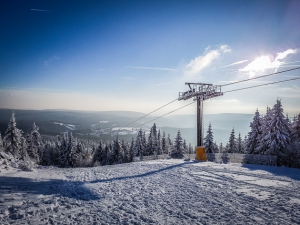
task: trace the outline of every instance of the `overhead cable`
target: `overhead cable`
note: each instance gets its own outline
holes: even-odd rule
[[[285,82],[295,80],[300,79],[300,77],[296,78],[294,78],[280,81],[272,82],[264,84],[247,87],[243,88],[241,88],[238,89],[222,92],[225,93],[231,92],[238,91],[246,89],[249,89],[257,87],[270,85],[273,84]]]
[[[257,79],[264,77],[270,76],[278,74],[287,72],[300,69],[300,67],[298,67],[291,69],[282,71],[276,72],[270,74],[259,76],[252,78],[247,79],[233,82],[226,84],[220,86],[226,86],[235,84],[244,82],[252,80]]]

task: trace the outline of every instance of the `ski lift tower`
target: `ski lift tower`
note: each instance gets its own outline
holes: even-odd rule
[[[187,100],[191,98],[195,101],[197,101],[197,137],[196,158],[198,160],[206,160],[205,148],[203,146],[203,132],[204,134],[203,127],[203,101],[212,98],[224,95],[221,91],[221,86],[219,85],[208,84],[202,83],[184,83],[189,86],[189,90],[185,92],[179,92],[179,96],[178,100]]]

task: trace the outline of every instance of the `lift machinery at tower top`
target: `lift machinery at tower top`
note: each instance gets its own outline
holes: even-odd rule
[[[196,160],[198,154],[198,159],[203,159],[204,156],[202,157],[201,155],[205,154],[205,150],[203,146],[203,101],[212,98],[224,95],[221,91],[221,87],[220,85],[216,85],[203,83],[184,83],[189,86],[189,90],[185,92],[179,92],[179,96],[178,100],[187,100],[191,98],[195,101],[197,101],[197,141],[196,156]]]

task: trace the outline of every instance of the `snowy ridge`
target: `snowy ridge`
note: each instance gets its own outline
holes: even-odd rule
[[[226,224],[300,224],[300,195],[298,191],[300,187],[300,174],[298,169],[252,165],[203,163],[185,162],[181,160],[153,160],[155,161],[142,162],[90,168],[72,168],[64,169],[53,167],[39,167],[33,172],[22,172],[11,169],[0,174],[0,224],[93,224]]]

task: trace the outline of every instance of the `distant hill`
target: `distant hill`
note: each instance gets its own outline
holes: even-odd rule
[[[98,138],[100,131],[110,128],[122,127],[145,115],[142,113],[130,111],[102,111],[98,112],[88,111],[56,110],[24,110],[0,109],[0,131],[3,135],[7,128],[7,125],[11,117],[12,111],[14,111],[16,116],[17,126],[25,132],[29,130],[34,122],[39,126],[41,134],[50,135],[56,135],[69,131],[87,138]],[[249,131],[249,125],[253,118],[253,114],[235,114],[226,113],[222,114],[214,114],[204,115],[204,136],[206,132],[209,122],[211,122],[214,134],[214,138],[217,143],[223,142],[224,145],[228,140],[231,131],[234,126],[237,136],[239,131],[243,138]],[[142,126],[142,128],[149,129],[155,122],[160,130],[167,132],[165,133],[170,135],[173,140],[179,128],[183,136],[189,144],[196,145],[196,115],[172,115],[167,117],[156,120]],[[141,124],[155,118],[152,116],[148,116],[130,125],[119,135],[125,135],[122,137],[129,141],[131,138],[136,136],[136,133]],[[100,135],[100,139],[112,139],[112,135],[116,134],[107,129],[107,133]]]

